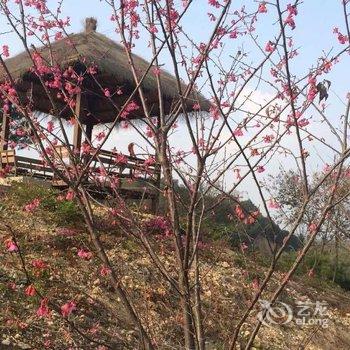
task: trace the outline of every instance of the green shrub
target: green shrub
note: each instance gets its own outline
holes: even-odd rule
[[[7,196],[11,202],[18,207],[22,208],[27,204],[38,198],[40,201],[40,205],[36,214],[40,216],[44,221],[57,224],[58,225],[72,225],[82,221],[82,217],[76,201],[68,201],[64,200],[62,201],[57,199],[59,192],[55,189],[37,184],[32,184],[14,183],[10,188]]]
[[[333,281],[334,273],[334,251],[322,251],[322,253],[315,248],[308,252],[297,269],[296,274],[300,276],[307,275],[311,269],[314,269],[315,277],[324,281],[331,282]],[[334,282],[346,290],[350,290],[350,259],[347,254],[340,252]],[[297,252],[285,252],[280,259],[277,265],[278,270],[286,271],[290,269],[297,256]]]

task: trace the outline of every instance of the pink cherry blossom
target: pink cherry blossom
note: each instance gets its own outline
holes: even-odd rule
[[[40,205],[40,199],[37,198],[35,199],[31,202],[25,205],[24,210],[25,211],[31,213],[35,211]]]
[[[210,113],[210,114],[214,120],[219,120],[220,118],[220,111],[217,106],[211,106],[209,111]]]
[[[5,243],[6,249],[10,252],[16,252],[18,251],[18,247],[15,242],[11,239],[8,239]]]
[[[280,207],[280,205],[275,201],[276,200],[271,198],[268,202],[268,208],[273,209],[279,209]]]
[[[92,149],[92,148],[88,142],[83,142],[81,145],[81,152],[86,155],[86,154],[90,154],[90,153]]]
[[[2,48],[2,55],[7,58],[10,56],[9,49],[10,48],[6,45],[3,45]]]
[[[259,4],[258,11],[260,13],[267,13],[267,11],[266,2],[262,2]]]
[[[37,269],[42,270],[47,268],[47,263],[45,262],[41,259],[36,259],[32,261],[32,266],[36,268]]]
[[[296,26],[295,23],[293,15],[290,14],[285,20],[284,23],[290,26],[292,30],[294,30]]]
[[[294,5],[288,4],[287,7],[287,9],[290,15],[297,16],[298,12],[297,7]]]
[[[265,171],[265,168],[262,166],[258,166],[256,170],[257,170],[258,173],[261,173]]]
[[[121,114],[121,117],[124,118],[128,117],[129,114],[134,111],[138,110],[140,108],[138,104],[134,101],[131,101],[123,110]]]
[[[30,296],[34,296],[36,294],[36,290],[34,286],[33,285],[29,285],[25,290],[25,295]]]
[[[111,272],[111,271],[108,267],[104,266],[102,267],[101,267],[100,271],[100,275],[104,277],[110,274]]]
[[[151,156],[144,161],[144,164],[147,168],[147,166],[154,165],[156,162],[155,158]]]
[[[343,45],[347,43],[349,39],[348,38],[347,36],[342,34],[342,33],[339,32],[338,35],[338,39],[339,43]]]
[[[243,132],[241,128],[236,128],[236,129],[233,134],[235,135],[233,136],[240,137],[238,136],[243,136]]]
[[[74,191],[70,190],[69,190],[66,195],[65,199],[68,201],[72,201],[74,199],[75,195]]]
[[[105,88],[104,91],[104,95],[109,98],[110,96],[111,98],[111,94],[108,88]]]
[[[212,6],[218,8],[220,7],[220,3],[216,0],[208,0],[208,3]]]
[[[265,47],[265,51],[271,53],[275,50],[275,48],[274,44],[270,41],[268,41]]]
[[[47,130],[49,133],[53,133],[52,132],[54,129],[54,125],[53,121],[49,121],[47,124]]]
[[[310,233],[314,233],[317,229],[317,224],[313,222],[309,225],[308,230]]]
[[[150,138],[154,137],[154,133],[152,129],[148,126],[146,128],[146,136]]]
[[[229,38],[232,39],[236,39],[238,37],[238,33],[236,29],[235,29],[231,31],[229,35]]]
[[[151,25],[149,28],[150,33],[154,34],[158,33],[158,30],[156,26],[155,25]]]
[[[47,298],[43,298],[40,303],[40,307],[38,308],[37,313],[36,313],[38,317],[50,317],[51,313],[51,312],[48,306],[48,300]]]
[[[90,251],[86,251],[83,249],[79,249],[78,253],[77,254],[79,257],[85,260],[90,260],[92,257],[92,253]]]
[[[123,154],[117,154],[117,156],[115,158],[115,163],[120,165],[121,164],[127,164],[128,161],[126,156]]]
[[[61,313],[63,317],[68,317],[75,309],[76,311],[76,303],[74,301],[70,301],[65,304],[61,306]]]
[[[101,141],[105,138],[106,135],[105,132],[101,132],[96,135],[96,140],[100,142]]]

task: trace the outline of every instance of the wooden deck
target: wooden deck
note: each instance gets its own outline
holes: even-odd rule
[[[90,160],[91,162],[89,169],[88,176],[84,179],[83,184],[93,193],[99,194],[108,193],[112,193],[112,187],[117,188],[118,192],[128,198],[138,198],[140,197],[151,198],[153,202],[157,196],[160,179],[160,168],[158,164],[149,162],[144,159],[129,156],[109,151],[102,150],[91,160],[88,155],[81,156],[80,160],[83,164]],[[0,151],[0,169],[6,172],[6,176],[13,177],[17,176],[39,179],[50,182],[53,187],[64,189],[68,186],[61,179],[57,178],[51,168],[46,165],[42,160],[20,156],[13,150]],[[57,169],[64,168],[62,162],[66,163],[66,168],[70,168],[68,155],[63,147],[57,149],[61,165],[57,165]],[[113,184],[109,180],[113,178]]]

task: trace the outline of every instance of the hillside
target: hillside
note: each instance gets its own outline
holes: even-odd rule
[[[2,242],[0,253],[0,302],[2,306],[0,317],[1,349],[107,349],[103,344],[113,343],[113,349],[137,349],[135,333],[131,324],[108,284],[100,265],[92,250],[92,257],[77,255],[80,250],[88,251],[90,245],[88,237],[77,212],[68,208],[61,208],[62,219],[57,220],[57,210],[40,209],[35,215],[23,211],[18,193],[2,194],[0,213],[0,238]],[[112,227],[105,213],[100,210],[101,239],[107,248],[107,252],[118,272],[147,328],[158,343],[159,349],[181,349],[180,342],[181,313],[177,309],[177,296],[164,281],[152,263],[151,259],[134,238],[124,236],[116,227]],[[254,282],[255,276],[262,275],[266,268],[258,265],[256,256],[232,251],[224,241],[206,242],[201,247],[202,262],[200,272],[203,282],[202,293],[208,349],[224,349],[235,325],[252,298],[255,290]],[[289,284],[281,299],[295,310],[297,301],[308,302],[326,301],[327,305],[326,316],[328,327],[296,325],[294,318],[290,323],[263,327],[254,344],[255,349],[350,349],[350,294],[337,287],[322,283],[315,277],[307,279],[298,277]],[[158,255],[170,273],[174,274],[175,265],[171,238],[154,236],[152,240]],[[37,312],[40,303],[38,294],[28,297],[25,292],[26,276],[23,272],[23,263],[39,294],[48,298],[51,311],[50,317],[38,317]],[[22,259],[17,252],[9,252],[5,245],[12,229],[17,239]],[[69,300],[74,300],[76,307],[69,317],[63,319],[58,310]],[[241,346],[252,331],[248,321],[241,329]],[[274,277],[270,292],[283,276],[279,271]]]

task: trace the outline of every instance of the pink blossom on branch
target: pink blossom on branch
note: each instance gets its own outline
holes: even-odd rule
[[[9,48],[7,45],[3,45],[2,48],[2,55],[6,58],[10,57]]]
[[[156,26],[155,25],[151,25],[149,28],[150,33],[154,34],[158,33],[158,30]]]
[[[216,106],[211,106],[209,111],[211,116],[214,120],[219,120],[220,118],[220,111],[218,107]]]
[[[288,4],[287,7],[287,9],[289,13],[289,15],[296,16],[298,15],[298,11],[296,6],[294,5]]]
[[[125,106],[121,114],[122,119],[123,118],[127,118],[130,113],[139,109],[140,107],[135,101],[131,101],[128,105]]]
[[[28,296],[34,296],[36,294],[36,290],[34,286],[33,285],[29,285],[25,290],[25,295]]]
[[[68,317],[72,312],[76,310],[76,303],[74,301],[70,301],[65,304],[61,306],[61,313],[63,317]]]
[[[264,1],[265,2],[261,2],[259,5],[258,9],[258,13],[267,13],[267,11],[266,2]]]
[[[316,232],[317,228],[317,224],[313,222],[309,225],[308,230],[311,234],[312,233]]]
[[[36,259],[32,261],[32,266],[37,269],[39,270],[43,270],[47,268],[48,266],[46,262],[45,262],[41,259]]]
[[[74,191],[70,190],[69,190],[66,195],[65,199],[68,201],[72,201],[74,199],[75,195]]]
[[[86,251],[83,249],[79,249],[77,255],[81,258],[85,260],[90,260],[92,257],[92,253],[90,251]]]
[[[274,46],[273,42],[270,41],[269,40],[265,46],[265,51],[271,53],[275,50],[275,46]]]
[[[265,168],[262,166],[257,166],[256,171],[259,173],[261,173],[265,171]]]
[[[218,8],[220,7],[220,3],[216,0],[208,0],[209,5],[214,6],[212,7]]]
[[[275,199],[270,199],[268,202],[268,208],[273,209],[280,209],[280,205],[277,203]]]
[[[111,271],[108,267],[104,266],[102,267],[101,267],[100,271],[100,275],[104,277],[110,274],[111,272]]]
[[[108,88],[105,88],[104,90],[104,94],[107,98],[111,97],[111,94]]]
[[[290,26],[292,30],[294,30],[296,26],[295,24],[294,17],[291,15],[290,15],[285,19],[284,23]]]
[[[35,211],[40,205],[40,199],[37,198],[35,199],[29,203],[25,205],[24,210],[25,211],[29,213],[31,213]]]
[[[51,313],[51,311],[48,306],[48,300],[49,299],[45,298],[41,300],[40,305],[36,313],[38,317],[50,317]]]
[[[9,239],[5,241],[5,244],[7,251],[12,252],[16,252],[18,251],[18,247],[15,242],[11,239]]]
[[[54,123],[53,121],[49,121],[47,124],[47,131],[50,133],[52,133],[54,129]]]
[[[238,128],[240,127],[236,128],[237,129],[233,132],[234,136],[239,137],[239,136],[243,136],[243,133],[242,128]]]

